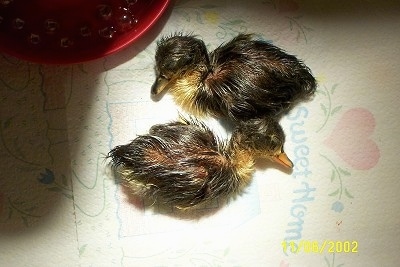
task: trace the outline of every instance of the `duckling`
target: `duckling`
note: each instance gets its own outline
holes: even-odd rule
[[[316,81],[308,67],[300,60],[268,42],[257,40],[250,34],[240,34],[227,43],[220,46],[209,54],[204,42],[194,36],[179,33],[171,36],[163,37],[158,41],[155,56],[157,78],[152,87],[151,92],[153,96],[160,94],[164,90],[168,89],[177,103],[187,111],[197,116],[212,115],[218,117],[227,117],[235,122],[268,116],[277,116],[286,112],[298,102],[310,98],[316,90]]]
[[[222,141],[202,122],[193,118],[181,118],[181,120],[152,126],[147,134],[139,136],[128,144],[114,147],[107,155],[111,160],[111,165],[121,177],[122,184],[128,187],[136,195],[158,203],[171,205],[180,209],[187,209],[214,199],[227,198],[241,192],[250,181],[254,168],[255,158],[262,157],[278,162],[287,168],[292,168],[293,164],[283,150],[285,135],[279,123],[272,119],[255,119],[243,123],[234,130],[229,141]]]

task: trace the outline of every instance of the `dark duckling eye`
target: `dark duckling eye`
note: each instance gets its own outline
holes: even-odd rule
[[[168,76],[164,74],[161,73],[157,76],[159,77],[166,80],[169,80],[172,79]]]
[[[156,66],[155,69],[155,73],[157,77],[165,80],[170,80],[172,76],[173,75],[164,70],[162,70]]]
[[[249,143],[253,148],[257,150],[268,151],[272,154],[274,154],[278,152],[280,152],[283,142],[275,135],[270,135],[266,136],[261,134],[255,134],[252,139]]]
[[[281,152],[282,147],[283,143],[282,140],[279,139],[278,136],[274,135],[268,136],[269,138],[269,146],[270,152],[274,153]]]

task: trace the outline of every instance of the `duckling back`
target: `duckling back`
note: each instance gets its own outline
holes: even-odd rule
[[[147,135],[139,136],[127,145],[118,146],[111,150],[108,156],[111,158],[111,162],[121,176],[122,182],[133,191],[133,193],[139,196],[152,199],[159,203],[169,204],[181,208],[188,208],[210,200],[230,195],[241,189],[241,179],[235,171],[226,153],[225,144],[218,140],[211,130],[201,122],[185,120],[181,122],[175,122],[153,126]]]
[[[260,40],[254,40],[251,35],[240,34],[236,38],[214,50],[210,55],[210,62],[212,71],[203,84],[209,89],[204,90],[206,94],[211,92],[216,99],[220,99],[220,108],[223,113],[235,120],[243,120],[266,116],[275,116],[288,110],[299,101],[305,100],[311,97],[316,91],[316,81],[310,70],[302,61],[271,44]],[[203,92],[199,92],[199,98],[204,98]]]

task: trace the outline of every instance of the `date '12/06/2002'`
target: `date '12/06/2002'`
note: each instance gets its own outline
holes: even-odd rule
[[[300,240],[299,242],[291,241],[284,241],[281,243],[284,253],[290,252],[296,254],[301,252],[306,253],[317,253],[321,254],[325,252],[332,253],[358,253],[358,241],[342,241],[324,240],[323,242],[319,241],[307,240]]]

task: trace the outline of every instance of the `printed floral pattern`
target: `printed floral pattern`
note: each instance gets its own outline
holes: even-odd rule
[[[330,260],[328,257],[329,256],[324,256],[324,259],[327,267],[341,267],[346,265],[343,263],[336,263],[335,261],[336,255],[337,254],[333,253]]]
[[[56,181],[55,174],[51,170],[46,168],[44,172],[40,173],[40,177],[38,179],[39,182],[47,186],[47,190],[54,192],[58,192],[62,194],[69,199],[73,199],[72,189],[71,189],[69,184],[68,179],[65,175],[61,175],[61,184],[60,184]]]
[[[332,169],[331,170],[330,182],[333,184],[337,183],[337,187],[332,192],[327,195],[331,197],[337,198],[337,199],[332,205],[331,210],[332,210],[339,213],[343,211],[344,207],[344,205],[341,200],[342,200],[343,195],[350,199],[354,198],[347,188],[345,187],[344,182],[344,178],[347,177],[351,176],[351,173],[341,168],[336,166],[332,161],[325,156],[321,155],[330,165]]]
[[[279,14],[283,15],[287,19],[290,30],[296,34],[296,40],[299,42],[303,40],[307,43],[308,41],[307,35],[312,31],[312,28],[303,24],[301,21],[302,19],[302,15],[292,15],[298,13],[300,6],[296,1],[292,0],[271,0],[269,1],[264,1],[264,4],[267,4],[273,7]]]
[[[343,161],[356,170],[363,170],[371,168],[375,166],[379,158],[380,152],[375,142],[369,139],[369,136],[375,127],[375,121],[372,114],[368,110],[361,108],[355,108],[345,111],[336,126],[328,137],[323,143],[335,152]],[[331,168],[330,181],[332,185],[336,184],[332,192],[327,195],[336,199],[331,206],[331,210],[340,214],[345,209],[345,205],[342,198],[353,199],[353,195],[345,185],[345,180],[351,177],[351,172],[338,166],[326,155],[320,154],[322,158],[326,160]],[[323,113],[324,120],[320,127],[316,130],[316,133],[321,133],[337,114],[341,113],[343,106],[335,104],[335,92],[339,88],[339,84],[335,83],[330,88],[325,85],[321,85],[317,93],[324,100],[320,104],[320,108]]]
[[[320,107],[323,112],[325,118],[320,128],[316,131],[317,133],[321,131],[326,125],[331,118],[338,112],[342,109],[342,105],[334,105],[333,100],[333,96],[335,92],[339,85],[340,84],[334,84],[329,89],[325,86],[327,85],[320,86],[319,90],[317,90],[317,94],[321,95],[325,98],[324,102],[320,103]]]

